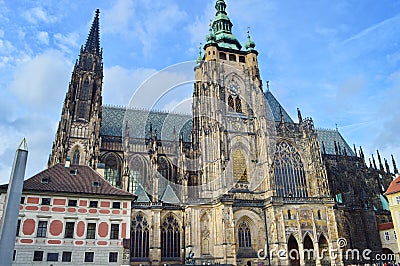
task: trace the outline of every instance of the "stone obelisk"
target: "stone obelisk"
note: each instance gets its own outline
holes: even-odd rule
[[[20,200],[22,193],[25,172],[27,160],[28,152],[27,144],[25,138],[24,138],[16,151],[13,165],[8,186],[6,201],[5,201],[3,214],[0,221],[0,253],[1,265],[12,265],[13,252],[15,244],[17,224],[18,220],[19,212]]]

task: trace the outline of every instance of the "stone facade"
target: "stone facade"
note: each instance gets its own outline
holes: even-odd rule
[[[101,93],[102,69],[98,30],[99,17],[97,12],[87,41],[73,72],[49,164],[63,163],[68,157],[76,164],[85,164],[97,169],[113,185],[136,194],[139,198],[132,203],[130,245],[130,265],[171,265],[215,263],[230,265],[342,265],[337,240],[341,237],[346,238],[351,247],[370,248],[375,252],[381,252],[381,243],[376,224],[389,221],[390,217],[382,204],[382,195],[392,177],[390,171],[365,166],[364,156],[352,151],[337,131],[316,130],[312,118],[303,118],[298,110],[298,122],[293,121],[261,80],[255,44],[249,36],[244,48],[232,33],[232,24],[227,15],[225,1],[216,0],[216,16],[195,67],[192,115],[171,114],[151,111],[102,106]],[[314,249],[311,257],[295,256]],[[89,106],[87,113],[82,111],[82,101]],[[91,97],[84,96],[89,88]]]

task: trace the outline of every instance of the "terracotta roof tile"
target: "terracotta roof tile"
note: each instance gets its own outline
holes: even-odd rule
[[[394,228],[393,222],[388,222],[390,223],[378,224],[378,230],[386,230]]]
[[[400,192],[400,176],[399,176],[394,180],[392,181],[387,190],[384,194],[387,195],[392,194],[398,192]]]
[[[73,165],[67,168],[62,164],[57,164],[43,171],[24,181],[23,191],[54,192],[63,193],[90,194],[108,196],[118,196],[135,198],[135,195],[113,186],[89,166],[79,165]],[[7,189],[8,185],[1,185],[0,189]],[[93,182],[99,182],[99,186],[94,186]],[[42,182],[46,180],[47,178],[48,182]]]

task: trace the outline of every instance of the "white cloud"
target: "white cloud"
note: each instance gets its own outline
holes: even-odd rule
[[[103,93],[104,97],[103,98],[107,100],[107,103],[109,103],[126,106],[131,98],[133,94],[140,85],[143,82],[150,76],[157,71],[153,69],[142,68],[130,70],[117,65],[110,68],[105,68],[104,71]]]
[[[37,39],[38,39],[40,43],[48,45],[49,43],[49,36],[47,32],[43,31],[39,32],[37,35]]]
[[[54,34],[54,41],[56,46],[60,48],[63,52],[68,54],[71,53],[76,53],[75,49],[79,47],[78,41],[79,35],[75,32],[71,32],[65,35],[58,33]]]
[[[61,99],[67,89],[69,79],[72,66],[59,51],[49,50],[42,54],[38,55],[30,60],[22,63],[16,68],[13,80],[9,88],[11,92],[18,96],[21,101],[22,102],[41,109],[60,109]]]
[[[113,34],[127,34],[129,31],[129,26],[133,17],[135,11],[134,10],[135,6],[133,0],[118,0],[114,6],[110,10],[105,10],[102,19],[104,22],[102,23],[103,27],[103,32]]]
[[[34,24],[41,23],[41,22],[48,23],[53,23],[57,21],[57,17],[52,15],[50,15],[41,7],[36,7],[30,9],[25,12],[24,13],[23,17],[30,22]]]

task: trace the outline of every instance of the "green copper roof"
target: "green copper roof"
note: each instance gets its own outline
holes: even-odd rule
[[[136,202],[149,202],[151,201],[142,185],[139,183],[135,192],[135,195],[137,195],[137,199]]]
[[[232,23],[227,15],[226,8],[226,4],[224,0],[217,0],[215,6],[216,11],[216,15],[214,20],[212,26],[215,36],[215,42],[217,42],[218,46],[224,48],[236,50],[240,50],[242,46],[235,36],[234,36],[232,32],[232,28],[233,24]]]
[[[170,185],[168,184],[161,198],[161,201],[166,203],[175,204],[179,204],[181,203],[179,199],[174,191]]]

